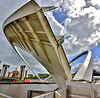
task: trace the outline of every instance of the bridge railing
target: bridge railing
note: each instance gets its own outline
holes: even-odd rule
[[[67,94],[66,92],[66,88],[62,89],[55,91],[55,98],[66,98]]]
[[[50,93],[43,94],[35,97],[31,97],[34,98],[54,98],[54,92],[50,92]]]
[[[58,90],[57,91],[48,92],[48,93],[45,92],[45,93],[43,92],[45,94],[37,95],[38,94],[39,94],[37,90],[37,94],[36,93],[36,92],[31,90],[29,91],[28,96],[27,98],[66,98],[66,88]],[[37,96],[32,97],[32,95],[35,95],[36,94]]]

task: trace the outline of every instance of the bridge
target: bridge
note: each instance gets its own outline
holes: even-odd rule
[[[72,79],[71,72],[71,68],[70,63],[74,61],[68,62],[68,61],[62,46],[62,40],[57,40],[53,32],[45,15],[44,14],[45,11],[48,11],[53,9],[56,8],[52,6],[50,7],[45,7],[41,8],[34,0],[32,0],[30,1],[19,9],[6,19],[3,25],[3,27],[4,33],[10,43],[15,50],[21,58],[31,70],[34,74],[35,74],[31,67],[22,56],[17,49],[17,47],[18,47],[28,52],[32,55],[46,68],[48,72],[52,75],[60,89],[62,89],[66,87],[66,81],[73,80],[85,80],[91,82],[92,77],[93,65],[93,59],[92,54],[89,50],[89,52],[85,52],[88,54],[82,66],[74,78],[75,79]],[[41,80],[38,76],[37,77]],[[80,54],[79,58],[81,56]],[[77,56],[76,60],[78,58]]]

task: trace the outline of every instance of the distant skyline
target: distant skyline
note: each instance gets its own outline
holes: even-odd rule
[[[41,7],[46,6],[57,6],[58,8],[52,11],[45,12],[45,14],[48,20],[55,35],[56,36],[63,35],[65,36],[63,46],[67,57],[69,61],[74,57],[79,54],[87,50],[88,50],[92,51],[94,59],[94,69],[99,70],[100,70],[100,51],[99,53],[100,47],[100,1],[98,0],[46,0],[46,3],[45,0],[35,0]],[[2,0],[4,1],[0,1],[0,23],[0,59],[2,60],[2,64],[10,64],[11,66],[11,70],[12,70],[16,67],[22,65],[24,65],[23,61],[20,58],[16,53],[7,40],[4,34],[2,29],[2,25],[6,18],[23,5],[30,0]],[[35,72],[47,72],[45,68],[40,66],[43,66],[34,59],[36,58],[31,59],[29,58],[33,58],[27,53],[24,53],[24,55],[22,50],[22,53],[30,64],[33,65],[33,68]],[[82,57],[76,61],[74,63],[72,67],[72,72],[76,71],[78,69],[85,58],[87,56],[84,56]],[[87,1],[88,3],[88,4],[86,3]]]

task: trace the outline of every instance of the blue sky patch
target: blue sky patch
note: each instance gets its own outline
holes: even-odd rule
[[[62,7],[61,8],[61,12],[60,9],[55,11],[53,11],[53,15],[57,21],[63,25],[65,24],[63,23],[66,19],[67,18],[66,11],[65,13]]]

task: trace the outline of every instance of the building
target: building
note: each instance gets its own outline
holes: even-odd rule
[[[14,78],[19,78],[19,68],[17,66],[15,69],[15,73]]]
[[[28,75],[29,71],[27,69],[25,72],[25,78],[28,78]]]
[[[21,65],[20,67],[20,71],[19,76],[20,76],[20,80],[24,80],[25,76],[26,66],[25,65]]]
[[[13,77],[13,71],[8,73],[8,77],[11,78]]]
[[[9,69],[10,65],[8,65],[4,64],[1,72],[1,77],[8,77]]]

